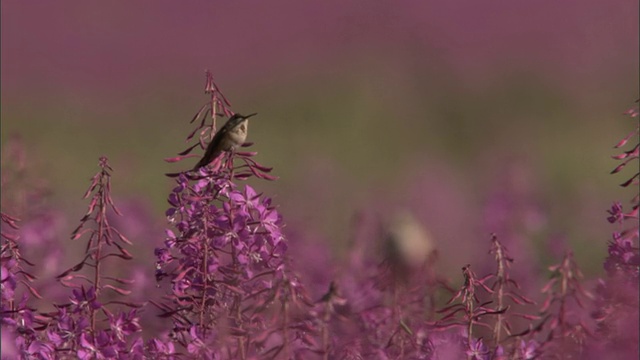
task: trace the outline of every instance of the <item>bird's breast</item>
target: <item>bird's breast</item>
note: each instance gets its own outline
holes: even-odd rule
[[[246,121],[241,124],[227,134],[227,136],[223,139],[222,146],[223,150],[231,150],[232,148],[236,148],[240,146],[245,142],[247,135],[248,125]]]

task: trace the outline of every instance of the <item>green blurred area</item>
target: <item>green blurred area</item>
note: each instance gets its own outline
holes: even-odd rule
[[[559,232],[566,236],[587,273],[599,273],[612,227],[607,224],[605,211],[613,200],[625,201],[632,195],[616,186],[627,178],[607,175],[614,166],[612,146],[633,127],[620,113],[633,103],[635,81],[627,84],[615,79],[583,92],[571,92],[534,74],[520,73],[498,74],[485,84],[471,86],[447,71],[406,67],[382,61],[364,62],[332,67],[332,71],[311,71],[302,77],[269,75],[255,80],[227,76],[220,85],[238,113],[259,112],[250,125],[249,139],[260,163],[274,167],[274,174],[281,178],[275,182],[249,180],[250,185],[274,198],[287,222],[301,224],[327,237],[335,249],[344,249],[348,241],[351,215],[373,203],[384,210],[387,198],[406,193],[406,185],[419,170],[429,172],[432,161],[447,164],[464,185],[469,208],[460,211],[480,211],[491,187],[504,175],[500,167],[510,161],[524,161],[533,167],[531,183],[537,188],[548,213],[548,225],[538,239]],[[13,133],[22,135],[32,171],[47,179],[53,191],[52,202],[69,214],[71,219],[82,216],[86,205],[81,197],[97,167],[98,156],[107,155],[114,170],[113,191],[115,198],[137,197],[152,203],[158,218],[162,218],[173,181],[162,174],[191,168],[195,158],[174,165],[162,161],[186,148],[185,137],[192,129],[189,120],[207,99],[196,78],[149,85],[109,98],[62,91],[19,101],[2,101],[2,145]],[[539,257],[550,263],[543,246],[538,243]],[[477,241],[487,241],[487,234],[477,233]],[[213,69],[214,77],[225,70]]]

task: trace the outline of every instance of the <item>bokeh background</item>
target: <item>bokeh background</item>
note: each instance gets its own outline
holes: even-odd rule
[[[330,0],[312,3],[291,0],[226,2],[216,1],[172,1],[44,2],[2,1],[1,44],[1,138],[3,147],[11,136],[19,133],[25,145],[31,176],[43,180],[51,191],[49,202],[70,216],[58,226],[61,234],[69,234],[86,209],[82,196],[102,154],[108,156],[114,169],[113,196],[132,213],[143,213],[156,228],[164,226],[165,200],[173,182],[162,174],[190,168],[196,160],[171,165],[162,160],[186,148],[184,139],[191,130],[189,120],[207,99],[203,93],[204,71],[208,68],[237,113],[259,112],[251,124],[249,137],[261,163],[274,167],[277,182],[249,181],[257,190],[274,197],[292,234],[305,238],[305,244],[329,244],[332,258],[340,258],[352,238],[354,218],[363,215],[375,225],[400,209],[409,209],[430,233],[443,254],[445,271],[455,271],[489,249],[489,232],[519,238],[519,257],[535,258],[542,264],[557,261],[564,247],[574,247],[579,263],[589,275],[599,274],[612,228],[604,212],[613,201],[631,197],[616,186],[627,178],[611,176],[613,145],[634,126],[621,115],[638,96],[638,4],[637,0],[523,1],[360,1]],[[146,238],[144,251],[152,255],[153,234],[134,228],[130,237]]]

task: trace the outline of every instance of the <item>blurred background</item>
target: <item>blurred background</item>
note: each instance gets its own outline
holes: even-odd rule
[[[558,261],[565,247],[573,247],[586,274],[600,274],[612,228],[604,212],[614,200],[627,201],[632,195],[616,186],[627,178],[607,175],[615,166],[613,145],[634,127],[622,114],[638,97],[638,2],[634,0],[528,1],[326,1],[311,3],[291,0],[230,2],[194,1],[186,5],[174,1],[46,2],[2,1],[1,36],[1,138],[3,147],[18,133],[24,144],[31,178],[46,183],[51,205],[69,215],[57,228],[64,241],[85,211],[87,202],[81,199],[101,155],[107,155],[114,170],[113,195],[129,214],[142,214],[158,233],[128,228],[130,237],[152,256],[153,243],[161,244],[166,198],[174,183],[162,174],[192,168],[195,158],[174,165],[162,161],[187,147],[184,140],[192,129],[189,120],[208,99],[202,92],[207,68],[238,113],[260,113],[251,123],[249,137],[261,163],[273,167],[278,182],[249,181],[257,190],[275,198],[291,234],[290,244],[330,244],[330,257],[339,260],[353,237],[354,219],[366,218],[374,227],[395,212],[409,210],[426,229],[440,250],[444,270],[458,277],[460,267],[488,251],[490,231],[512,240],[515,256],[540,265]]]

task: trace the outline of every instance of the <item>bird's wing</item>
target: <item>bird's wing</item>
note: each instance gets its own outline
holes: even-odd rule
[[[193,170],[197,170],[202,167],[207,165],[216,158],[219,153],[221,152],[219,148],[221,142],[224,135],[227,131],[226,127],[222,127],[215,135],[211,142],[209,144],[206,150],[204,155],[201,159],[195,166]]]

